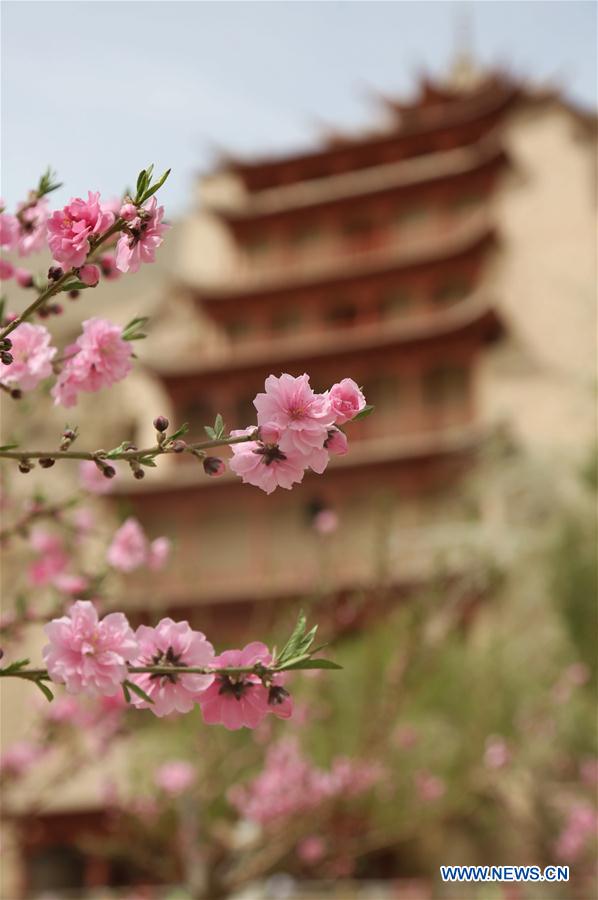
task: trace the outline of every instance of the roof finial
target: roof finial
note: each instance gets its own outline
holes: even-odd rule
[[[472,4],[468,2],[461,2],[456,7],[454,20],[455,24],[455,43],[454,55],[448,78],[449,84],[456,89],[465,91],[472,88],[479,82],[480,74],[474,63],[473,48],[473,27]]]

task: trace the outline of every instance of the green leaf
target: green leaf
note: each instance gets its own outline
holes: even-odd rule
[[[19,447],[19,443],[11,443],[13,444],[8,444],[0,446],[0,452],[4,451],[8,451]]]
[[[149,317],[135,317],[124,327],[122,334],[122,338],[127,341],[143,339],[147,335],[141,330],[146,326],[149,321]]]
[[[173,441],[187,433],[188,433],[189,429],[189,423],[185,423],[166,439],[169,441]]]
[[[375,407],[374,405],[367,405],[350,421],[354,422],[365,418],[371,414],[374,411]]]
[[[146,170],[144,169],[140,171],[137,179],[136,188],[137,196],[140,195],[145,186],[146,180]]]
[[[289,640],[282,650],[277,660],[277,664],[294,661],[300,658],[307,658],[311,647],[314,641],[318,625],[314,626],[309,632],[306,632],[306,619],[305,614],[301,610],[296,625]]]
[[[44,695],[49,702],[52,702],[54,698],[53,694],[49,687],[40,680],[35,680],[34,682],[36,685]]]
[[[134,693],[142,699],[148,703],[153,705],[154,702],[150,696],[141,688],[133,682],[127,680],[123,682],[123,689],[126,685],[126,688],[130,691]]]
[[[131,697],[130,692],[127,686],[127,682],[126,681],[121,684],[126,703],[130,703],[131,701]]]
[[[143,203],[156,193],[163,185],[168,177],[172,169],[168,169],[162,176],[150,189],[145,191],[141,201]]]
[[[315,669],[325,669],[342,670],[342,666],[328,659],[320,659],[306,658],[308,659],[291,661],[281,667],[281,670],[287,671],[290,670]]]
[[[224,434],[225,430],[225,424],[222,415],[218,413],[215,420],[214,427],[215,435],[216,433],[216,438],[220,438]]]
[[[19,670],[29,665],[30,661],[28,658],[16,661],[5,667],[0,670],[4,674],[8,674]]]
[[[145,456],[138,459],[140,464],[148,467],[158,467],[153,457],[149,456]]]
[[[204,426],[204,430],[207,435],[210,439],[215,440],[216,438],[216,433],[214,429],[210,426]]]
[[[61,292],[67,292],[73,290],[77,290],[79,291],[88,289],[90,286],[76,279],[75,281],[64,284],[61,289]]]
[[[121,443],[118,447],[112,449],[106,454],[106,458],[113,459],[120,454],[128,449],[130,442],[126,441]]]

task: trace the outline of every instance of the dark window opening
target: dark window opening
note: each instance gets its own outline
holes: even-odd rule
[[[443,405],[454,405],[462,403],[465,399],[468,391],[469,381],[469,369],[456,365],[445,365],[436,367],[425,374],[423,381],[423,390],[425,403],[432,406]]]
[[[439,305],[449,305],[465,298],[471,291],[471,285],[465,278],[456,278],[441,284],[437,287],[433,294],[433,302]]]
[[[326,320],[330,326],[334,326],[347,327],[355,324],[357,316],[357,310],[351,303],[340,303],[327,310],[326,315]]]
[[[383,296],[381,306],[382,315],[389,318],[402,315],[411,308],[412,299],[406,291],[399,289],[393,289]]]

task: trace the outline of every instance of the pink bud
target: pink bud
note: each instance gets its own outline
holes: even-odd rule
[[[124,203],[121,207],[119,213],[119,217],[127,221],[131,221],[138,216],[138,212],[137,208],[134,204],[130,203]]]
[[[324,445],[330,454],[335,455],[343,455],[347,453],[348,449],[348,443],[346,435],[338,429],[334,428],[334,429],[329,430],[327,439]]]
[[[0,259],[0,280],[7,280],[13,277],[14,273],[14,267],[11,263],[4,259]]]
[[[30,288],[33,284],[33,279],[31,274],[26,270],[22,268],[15,268],[15,278],[18,285],[24,288]]]
[[[215,457],[206,457],[203,462],[204,471],[211,477],[220,477],[225,473],[226,469],[225,463],[222,459]]]
[[[81,281],[88,286],[93,287],[99,282],[100,276],[100,271],[98,267],[94,265],[84,265],[79,271],[79,276]]]

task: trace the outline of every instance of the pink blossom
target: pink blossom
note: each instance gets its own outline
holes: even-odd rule
[[[69,559],[65,551],[61,538],[37,527],[31,532],[30,542],[33,550],[40,556],[28,569],[28,577],[31,585],[41,587],[53,583],[64,572],[68,565]]]
[[[270,711],[283,719],[292,716],[292,702],[289,694],[282,686],[283,680],[282,676],[274,676],[274,683],[269,690],[265,688],[256,674],[244,674],[239,676],[217,675],[212,685],[198,697],[204,721],[209,724],[222,723],[228,730],[237,730],[243,727],[255,728]],[[250,667],[261,661],[266,666],[271,662],[271,654],[262,642],[251,642],[242,650],[237,649],[225,651],[215,658],[214,665],[220,667]]]
[[[81,575],[65,573],[59,573],[53,578],[52,582],[57,589],[71,596],[81,595],[89,586],[89,582],[87,578]]]
[[[165,565],[170,554],[171,542],[167,537],[159,537],[150,543],[147,538],[139,522],[134,517],[129,517],[116,532],[107,551],[107,560],[111,566],[123,572],[131,572],[143,565],[147,565],[151,570],[159,570]]]
[[[0,368],[0,383],[26,391],[32,390],[38,386],[40,382],[52,374],[52,360],[56,353],[56,348],[50,346],[51,337],[47,329],[40,325],[35,325],[25,322],[18,327],[11,335],[12,344],[11,353],[13,357],[13,362]]]
[[[420,800],[424,802],[433,802],[440,799],[444,796],[446,789],[446,785],[442,779],[426,770],[421,770],[415,773],[415,785],[417,794]]]
[[[147,561],[148,567],[153,571],[159,570],[163,568],[167,562],[169,558],[171,550],[171,541],[165,536],[157,538],[150,543]]]
[[[155,779],[157,786],[172,796],[176,796],[185,792],[194,782],[196,775],[195,767],[189,762],[182,760],[172,760],[163,764],[156,770]]]
[[[0,246],[9,250],[15,249],[18,237],[19,229],[19,224],[16,216],[5,213],[0,213]],[[3,207],[3,201],[0,199],[0,207]]]
[[[311,453],[314,449],[321,450],[327,437],[327,429],[335,422],[335,414],[327,397],[314,393],[309,384],[309,377],[306,373],[299,377],[283,374],[278,378],[272,375],[265,380],[265,393],[259,393],[254,400],[260,426],[275,425],[282,429],[279,445],[282,452],[295,451],[305,454]]]
[[[296,451],[283,452],[277,444],[265,444],[259,440],[230,445],[233,455],[229,463],[231,470],[241,477],[243,482],[259,487],[269,495],[279,486],[286,489],[291,489],[292,485],[302,481],[306,466],[306,459],[304,455]],[[231,431],[232,436],[250,435],[255,429],[250,427],[243,430]]]
[[[598,824],[598,816],[595,810],[587,803],[576,803],[570,810],[567,821],[556,843],[555,852],[559,858],[571,862],[579,858],[585,851],[591,839],[595,839],[595,835]]]
[[[328,393],[328,398],[335,415],[335,424],[341,425],[352,419],[365,407],[366,403],[365,397],[356,382],[349,378],[345,378],[333,386]]]
[[[83,265],[79,271],[79,279],[85,284],[92,287],[98,284],[100,277],[100,269],[95,265]]]
[[[310,835],[300,841],[297,847],[297,854],[300,860],[308,865],[317,863],[326,855],[326,843],[323,838],[317,835]]]
[[[214,649],[201,632],[192,630],[187,621],[175,622],[170,618],[163,618],[156,627],[139,626],[136,635],[139,645],[139,653],[135,666],[164,666],[209,667],[214,665]],[[189,712],[215,680],[213,674],[183,674],[175,673],[157,677],[148,673],[132,675],[130,679],[140,686],[153,701],[151,705],[134,694],[132,703],[139,708],[150,708],[159,718],[175,711],[183,713]]]
[[[330,509],[323,509],[316,513],[312,522],[313,527],[320,535],[327,535],[333,533],[338,527],[339,521],[337,513]]]
[[[484,757],[484,763],[488,768],[495,769],[499,769],[508,764],[511,758],[511,754],[507,743],[504,738],[500,736],[492,735],[486,741]]]
[[[92,532],[96,523],[96,517],[91,509],[84,507],[80,507],[74,511],[73,517],[73,521],[79,533],[79,536],[83,536]]]
[[[15,272],[14,266],[7,260],[0,258],[0,280],[2,281],[11,279],[14,276]]]
[[[315,767],[302,753],[296,738],[286,738],[269,747],[262,772],[246,786],[237,785],[229,790],[228,799],[245,818],[265,826],[278,821],[319,809],[322,803],[336,798],[357,796],[372,787],[383,775],[380,767],[362,761],[339,757],[334,760],[330,769],[326,770]]]
[[[93,318],[83,322],[83,332],[74,344],[66,348],[65,354],[68,358],[52,391],[55,404],[61,404],[67,407],[76,405],[78,392],[96,392],[121,380],[128,374],[132,367],[132,349],[130,343],[122,339],[122,328],[102,319]]]
[[[82,488],[94,494],[108,494],[113,488],[113,483],[118,476],[118,471],[115,477],[111,479],[105,477],[93,461],[89,460],[81,461],[79,468],[79,478]]]
[[[152,197],[143,207],[137,210],[131,204],[127,204],[121,208],[121,217],[125,211],[128,224],[127,231],[123,232],[118,241],[116,249],[116,266],[122,272],[137,272],[141,263],[153,263],[155,259],[155,252],[163,241],[163,233],[170,227],[162,222],[164,212],[163,207],[158,207],[156,198]]]
[[[120,277],[121,274],[117,268],[115,258],[113,254],[103,254],[99,259],[100,268],[104,277],[108,280],[115,280]]]
[[[25,775],[43,755],[44,751],[42,747],[26,740],[22,740],[14,743],[8,747],[0,756],[0,776],[7,775],[14,777],[21,777]]]
[[[47,235],[47,225],[49,214],[49,205],[47,200],[41,198],[34,204],[30,206],[27,202],[20,203],[17,207],[18,216],[17,217],[18,227],[16,245],[20,256],[24,257],[44,248]]]
[[[85,691],[94,694],[112,695],[117,692],[127,676],[127,662],[134,658],[138,651],[138,643],[124,613],[111,613],[99,621],[97,611],[90,601],[77,601],[70,607],[69,615],[51,621],[44,629],[51,643],[44,647],[43,654],[51,680],[65,684],[68,692],[75,694]]]
[[[39,383],[52,374],[52,361],[56,353],[56,349],[50,345],[51,335],[45,327],[24,322],[16,328],[11,335],[12,344],[11,353],[14,359],[11,364],[0,369],[0,382],[6,385],[17,387],[25,391],[30,391],[37,387]]]
[[[74,198],[61,210],[53,212],[48,221],[47,226],[49,234],[48,243],[54,259],[66,268],[82,266],[91,249],[90,240],[104,233],[114,223],[114,215],[100,206],[99,193],[88,192],[88,199]]]
[[[148,544],[147,539],[139,522],[134,517],[129,517],[116,532],[107,550],[107,561],[112,567],[124,572],[130,572],[138,568],[146,562],[148,554]]]

